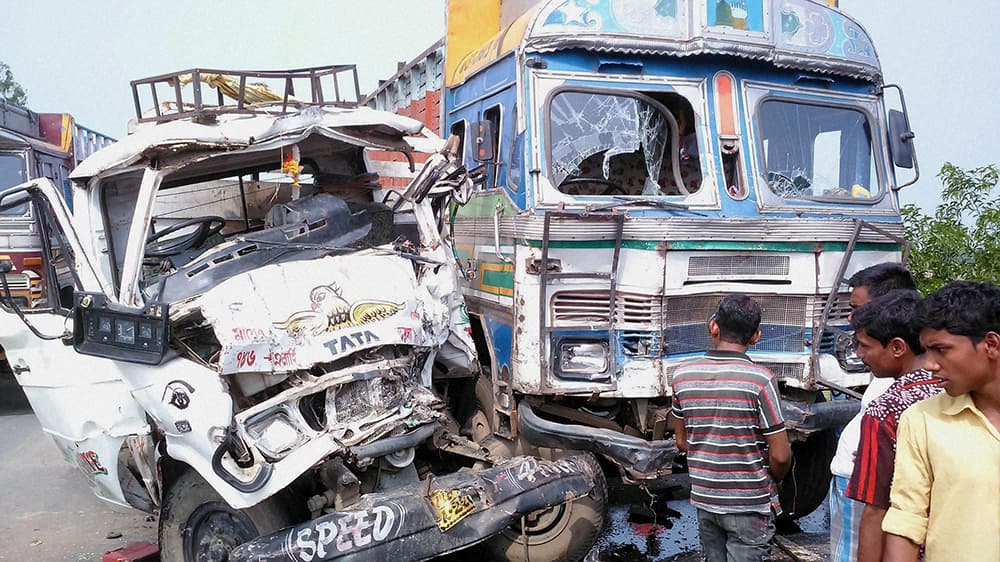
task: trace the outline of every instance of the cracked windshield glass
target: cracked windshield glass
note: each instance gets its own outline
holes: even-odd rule
[[[862,202],[879,198],[878,178],[872,148],[871,131],[865,114],[861,110],[770,100],[762,103],[758,114],[762,139],[763,173],[770,191],[782,199],[836,199]]]
[[[697,138],[693,131],[694,116],[690,103],[676,94],[665,94],[655,101],[651,98],[584,92],[564,92],[556,95],[550,105],[552,179],[562,192],[573,195],[640,196],[688,195],[700,189],[701,179]]]

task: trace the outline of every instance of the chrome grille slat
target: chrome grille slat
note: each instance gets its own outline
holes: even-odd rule
[[[581,322],[594,322],[607,323],[610,309],[609,303],[610,293],[604,290],[592,291],[561,291],[554,294],[551,303],[552,323],[557,326]],[[616,327],[625,328],[658,330],[660,325],[660,305],[658,296],[632,293],[624,293],[619,291],[616,296],[615,317]]]

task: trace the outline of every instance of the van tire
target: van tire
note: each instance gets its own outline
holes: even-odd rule
[[[273,496],[247,509],[233,509],[195,470],[187,469],[165,490],[159,521],[160,561],[165,562],[200,562],[204,560],[224,560],[235,547],[259,536],[269,534],[292,524],[289,510],[285,509],[281,501]]]
[[[589,495],[542,512],[533,524],[527,526],[528,558],[526,558],[520,520],[485,542],[482,548],[487,560],[506,560],[511,562],[544,561],[575,562],[583,559],[591,549],[604,527],[607,501],[607,485],[601,466],[592,454],[584,454],[595,475],[595,486]]]

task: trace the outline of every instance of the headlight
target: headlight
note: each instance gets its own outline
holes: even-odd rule
[[[607,342],[582,341],[564,340],[559,343],[557,356],[559,373],[570,375],[589,374],[605,374],[609,369],[610,365],[609,346]]]
[[[273,458],[280,458],[305,441],[306,437],[284,411],[265,414],[257,420],[248,421],[246,429],[247,434],[257,447],[266,455]]]
[[[834,347],[835,355],[842,369],[847,372],[862,372],[868,369],[856,354],[856,345],[853,332],[839,332],[835,337],[835,343]]]

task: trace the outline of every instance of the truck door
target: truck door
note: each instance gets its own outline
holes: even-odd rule
[[[69,213],[55,185],[47,179],[41,178],[4,191],[0,198],[0,207],[28,202],[33,206],[35,226],[42,243],[42,267],[47,268],[44,302],[30,311],[7,298],[0,298],[0,339],[11,367],[44,431],[51,436],[66,460],[83,472],[96,495],[113,503],[128,506],[119,483],[117,454],[128,435],[149,433],[144,414],[120,376],[121,364],[107,359],[78,354],[64,337],[73,331],[71,310],[74,290],[101,292],[101,284],[71,224]],[[0,297],[6,292],[0,286]]]

